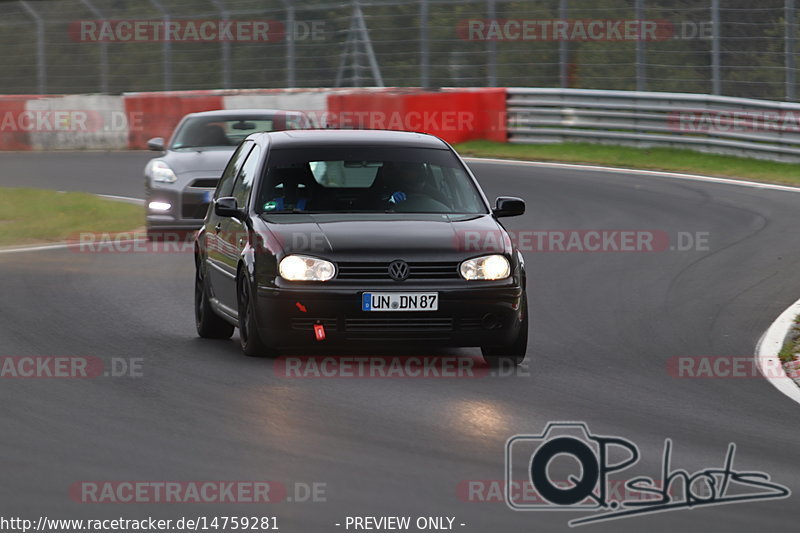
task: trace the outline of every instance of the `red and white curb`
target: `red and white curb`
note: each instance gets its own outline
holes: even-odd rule
[[[800,404],[800,388],[794,380],[787,376],[778,358],[788,333],[793,326],[795,318],[800,314],[800,300],[798,300],[777,318],[762,336],[756,348],[755,357],[757,366],[764,377],[781,392],[796,402]]]

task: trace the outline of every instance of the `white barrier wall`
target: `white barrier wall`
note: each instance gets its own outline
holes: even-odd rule
[[[25,105],[25,115],[19,117],[19,125],[28,131],[30,150],[74,150],[81,149],[104,150],[123,150],[128,148],[128,138],[129,126],[123,98],[119,96],[97,95],[70,95],[28,100]]]
[[[324,116],[327,111],[327,97],[332,91],[311,91],[307,92],[278,92],[262,94],[240,94],[223,96],[223,103],[224,109],[240,109],[257,108],[305,111],[311,118],[315,125],[320,126],[319,118]]]

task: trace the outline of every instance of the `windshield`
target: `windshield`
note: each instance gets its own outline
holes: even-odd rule
[[[282,113],[274,115],[266,115],[255,117],[250,116],[212,117],[191,117],[184,121],[176,133],[170,148],[174,150],[204,147],[235,147],[245,138],[252,133],[284,130],[289,129],[301,129],[309,127],[304,116],[299,114]]]
[[[347,148],[324,148],[312,150],[274,150],[270,155],[258,196],[258,210],[262,213],[322,212],[326,213],[355,212],[432,213],[451,214],[486,214],[487,209],[476,186],[457,158],[447,150],[396,148],[359,149]]]

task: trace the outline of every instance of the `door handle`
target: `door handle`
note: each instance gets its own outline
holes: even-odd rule
[[[218,233],[220,232],[221,228],[221,223],[217,223],[215,227],[215,232]]]

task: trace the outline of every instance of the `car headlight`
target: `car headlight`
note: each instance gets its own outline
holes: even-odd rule
[[[462,262],[460,266],[460,274],[466,280],[498,280],[506,278],[510,275],[510,266],[509,262],[504,256],[495,254],[471,259]]]
[[[167,183],[172,183],[176,181],[177,177],[173,170],[163,161],[152,161],[148,167],[147,174],[153,181]]]
[[[333,278],[335,271],[333,263],[321,259],[300,255],[289,255],[280,261],[279,268],[280,275],[285,279],[291,281],[327,281]]]
[[[169,211],[171,208],[171,204],[166,202],[156,201],[151,201],[148,205],[149,209],[153,211],[160,211],[158,212]]]

